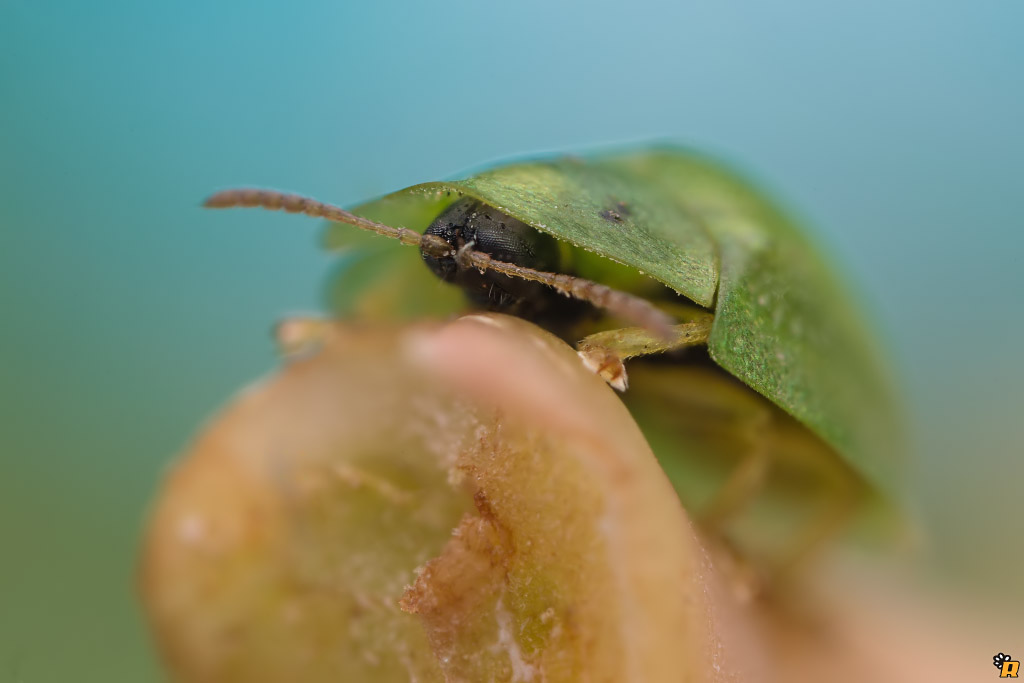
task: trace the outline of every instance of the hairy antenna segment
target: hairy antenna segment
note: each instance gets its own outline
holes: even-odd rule
[[[568,275],[539,271],[531,268],[494,260],[490,255],[483,252],[467,250],[458,256],[467,263],[482,271],[491,270],[514,277],[539,282],[553,288],[564,295],[585,301],[621,319],[647,329],[659,337],[668,340],[674,337],[673,318],[656,307],[645,299],[586,279]]]
[[[202,204],[207,208],[262,208],[304,214],[312,217],[325,218],[331,221],[350,225],[397,240],[404,244],[423,248],[424,244],[433,251],[438,247],[439,243],[444,245],[443,251],[437,255],[450,255],[452,251],[450,246],[441,239],[424,240],[422,235],[414,231],[400,227],[396,228],[361,217],[337,206],[321,202],[305,196],[268,190],[246,188],[222,191],[211,196]]]
[[[245,188],[221,191],[206,199],[203,206],[207,208],[260,208],[298,213],[349,225],[397,240],[403,244],[420,248],[423,252],[436,257],[455,256],[463,267],[474,267],[482,272],[490,270],[513,277],[539,282],[553,288],[564,295],[585,301],[619,318],[649,330],[660,338],[668,340],[674,337],[673,318],[642,298],[589,280],[568,275],[546,272],[493,259],[489,254],[471,249],[460,249],[457,254],[448,242],[436,235],[424,235],[402,227],[394,227],[358,216],[342,208],[299,195],[269,190]]]

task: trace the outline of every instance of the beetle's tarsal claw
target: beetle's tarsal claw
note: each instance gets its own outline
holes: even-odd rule
[[[312,316],[294,316],[282,320],[275,325],[272,333],[279,354],[285,358],[303,357],[316,353],[323,345],[331,333],[332,327],[330,321],[324,318]]]
[[[599,347],[578,351],[578,354],[586,368],[599,376],[617,391],[624,392],[628,387],[628,376],[623,362],[619,356],[610,350]]]

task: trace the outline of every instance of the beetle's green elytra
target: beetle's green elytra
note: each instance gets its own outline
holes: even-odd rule
[[[211,197],[208,206],[261,206],[301,212],[334,220],[326,236],[331,247],[358,247],[358,257],[337,278],[335,303],[341,315],[394,316],[456,312],[466,307],[498,310],[526,317],[570,341],[578,341],[582,360],[620,390],[627,386],[624,360],[632,357],[629,376],[634,386],[624,396],[661,459],[673,438],[682,436],[710,454],[732,449],[767,452],[766,456],[737,458],[724,481],[733,494],[766,477],[781,460],[812,462],[812,450],[832,451],[835,467],[818,468],[823,479],[861,482],[842,489],[854,497],[874,490],[895,498],[902,457],[901,427],[891,384],[867,324],[831,266],[784,213],[737,174],[699,154],[674,147],[584,158],[564,158],[503,165],[460,180],[423,183],[346,211],[303,198],[260,191],[229,191]],[[366,240],[351,224],[419,247],[427,267],[383,241]],[[777,426],[767,450],[737,445],[766,418]],[[774,417],[737,397],[743,385],[766,399]],[[671,464],[665,468],[681,490],[701,479],[700,468],[673,475]],[[710,417],[697,421],[674,419],[671,410],[690,410],[698,401]],[[808,428],[821,447],[798,441],[799,424]],[[707,504],[709,517],[726,516],[720,499]],[[720,437],[707,437],[707,423],[727,424]],[[783,477],[782,487],[801,489],[801,475]],[[721,392],[705,382],[714,375],[724,379]],[[454,285],[449,288],[429,284],[437,277]],[[671,433],[684,423],[689,424],[682,435]],[[628,323],[610,326],[609,317]]]

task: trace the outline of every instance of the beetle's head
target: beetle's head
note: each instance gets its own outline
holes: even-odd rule
[[[475,199],[467,197],[457,201],[444,210],[431,224],[424,233],[441,237],[457,251],[464,248],[486,253],[496,260],[550,272],[560,272],[560,250],[554,238]],[[472,266],[465,266],[454,256],[436,257],[421,250],[422,259],[441,280],[460,286],[475,305],[492,310],[504,311],[529,317],[528,313],[552,295],[559,296],[543,285],[488,270],[482,273]]]
[[[423,259],[440,279],[460,285],[477,306],[526,318],[563,337],[576,319],[603,310],[651,330],[667,340],[672,337],[672,318],[642,298],[572,275],[561,263],[561,251],[555,239],[473,198],[459,199],[441,213],[423,235],[406,228],[397,228],[362,217],[339,207],[304,196],[250,188],[216,192],[203,203],[207,208],[256,207],[300,213],[345,224],[420,247]],[[462,253],[463,249],[490,256],[489,260]]]

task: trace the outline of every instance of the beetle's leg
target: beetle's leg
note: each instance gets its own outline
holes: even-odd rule
[[[279,354],[285,358],[303,356],[316,352],[330,337],[336,330],[329,319],[313,315],[298,315],[281,320],[274,326],[273,335]]]
[[[632,371],[634,388],[623,397],[689,512],[709,536],[735,549],[736,575],[756,575],[764,586],[778,585],[790,577],[844,525],[866,495],[865,485],[830,447],[789,416],[726,373],[702,366],[638,363]]]
[[[732,431],[736,438],[741,455],[711,499],[702,506],[696,515],[698,522],[712,533],[721,534],[731,521],[755,500],[764,487],[776,454],[770,439],[773,417],[772,409],[755,399],[751,401],[734,401],[730,411],[722,416],[723,427]]]
[[[863,482],[847,467],[837,459],[829,459],[818,464],[827,467],[826,477],[828,481],[824,505],[820,506],[815,519],[790,541],[786,550],[776,556],[771,571],[771,579],[776,583],[780,583],[793,574],[794,570],[802,566],[809,557],[824,546],[824,542],[837,535],[840,531],[853,517],[866,493]]]
[[[715,531],[721,531],[761,490],[775,457],[776,441],[770,439],[774,420],[774,408],[736,380],[709,368],[666,365],[639,364],[635,371],[636,391],[625,394],[624,400],[645,433],[649,435],[663,466],[695,518]],[[710,477],[714,483],[694,486],[699,476]],[[710,499],[703,491],[714,491]],[[699,475],[700,471],[715,473]],[[695,468],[697,462],[705,463]]]
[[[732,469],[723,485],[717,490],[713,498],[698,512],[697,519],[704,527],[716,533],[720,533],[732,518],[742,511],[745,506],[754,500],[763,487],[769,471],[772,460],[772,451],[764,442],[763,437],[758,438],[755,432],[757,426],[762,428],[766,425],[768,412],[764,411],[764,420],[754,417],[749,425],[751,434],[749,449]]]
[[[603,378],[612,386],[620,391],[625,391],[628,385],[628,378],[623,361],[636,357],[676,350],[690,346],[706,344],[710,333],[713,316],[701,311],[689,322],[672,326],[671,338],[665,338],[644,328],[636,327],[605,331],[587,336],[577,344],[578,353],[585,366]]]

